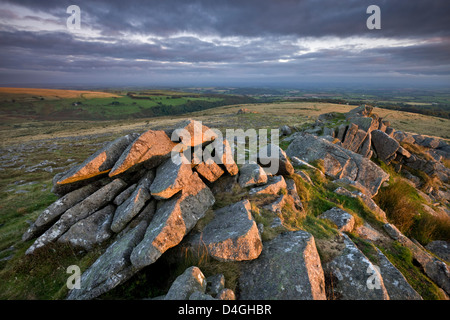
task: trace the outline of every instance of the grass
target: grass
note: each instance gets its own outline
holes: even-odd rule
[[[95,250],[87,254],[81,254],[74,251],[70,246],[66,245],[54,244],[47,247],[38,249],[33,255],[27,256],[23,254],[30,244],[29,242],[20,246],[16,255],[0,272],[0,299],[29,300],[43,300],[64,299],[68,292],[66,285],[67,280],[70,275],[66,273],[67,267],[71,265],[75,265],[79,266],[82,272],[99,257],[99,252]]]
[[[422,244],[425,245],[431,241],[436,240],[443,240],[448,241],[450,238],[450,220],[446,217],[440,217],[432,215],[424,211],[422,206],[425,202],[417,192],[416,189],[400,178],[396,178],[388,187],[380,189],[377,195],[374,199],[386,213],[389,221],[395,225],[402,233],[411,238],[414,238]]]

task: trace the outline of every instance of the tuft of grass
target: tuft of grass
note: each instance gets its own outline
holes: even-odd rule
[[[414,187],[410,186],[408,183],[401,179],[397,179],[385,188],[381,188],[374,199],[382,209],[386,212],[388,220],[392,222],[402,233],[407,234],[411,229],[414,223],[414,218],[420,209],[420,197]]]

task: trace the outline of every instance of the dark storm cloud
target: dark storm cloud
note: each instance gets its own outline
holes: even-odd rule
[[[143,79],[150,74],[165,77],[194,77],[240,79],[256,79],[263,77],[278,79],[293,79],[315,75],[335,77],[398,73],[406,75],[443,75],[447,80],[450,73],[450,38],[447,13],[450,6],[446,0],[426,1],[350,0],[346,1],[326,0],[232,0],[220,1],[204,0],[190,1],[182,0],[134,1],[50,0],[30,1],[26,0],[0,1],[0,69],[0,79],[4,84],[12,73],[17,76],[27,73],[44,72],[50,77],[55,74],[82,74],[90,78],[118,74]],[[73,4],[79,5],[82,13],[82,28],[93,32],[87,35],[72,33],[64,29],[67,17],[66,8]],[[370,31],[366,26],[366,8],[373,3],[381,7],[382,29]],[[384,45],[370,46],[370,42],[378,39],[412,40],[404,45]],[[336,46],[313,48],[313,42],[318,39],[327,42],[327,37],[335,37],[342,42]],[[34,30],[27,25],[21,26],[24,22],[53,27]],[[351,44],[349,38],[359,37],[363,43]],[[300,45],[297,39],[306,39]],[[9,25],[1,21],[13,21]]]
[[[27,0],[5,1],[37,10],[58,13],[64,12],[67,6],[75,3],[81,7],[82,11],[92,19],[91,23],[101,28],[106,34],[122,31],[154,33],[165,36],[185,31],[214,34],[225,36],[237,35],[246,36],[275,35],[318,36],[330,35],[341,36],[373,34],[367,30],[365,23],[368,16],[365,11],[369,5],[376,4],[382,9],[382,28],[379,32],[386,36],[403,36],[414,37],[424,35],[449,35],[448,20],[449,3],[445,0],[428,1],[356,0],[339,1],[333,0],[230,0],[221,1],[201,0],[192,1],[180,0],[131,0],[93,1],[89,0],[67,1],[47,0],[41,1]]]

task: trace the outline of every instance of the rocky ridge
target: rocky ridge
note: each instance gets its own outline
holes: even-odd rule
[[[411,249],[427,275],[448,295],[450,279],[447,261],[436,257],[390,226],[384,213],[372,199],[390,176],[370,159],[377,158],[396,167],[418,168],[431,175],[438,175],[443,183],[439,190],[430,190],[429,196],[446,204],[449,170],[439,161],[450,158],[450,148],[445,142],[394,131],[387,122],[373,114],[369,106],[361,106],[349,112],[341,122],[333,127],[329,125],[335,115],[321,115],[315,128],[299,132],[292,128],[283,128],[284,140],[290,143],[285,152],[280,148],[269,159],[279,161],[278,172],[266,171],[261,165],[268,162],[266,151],[256,161],[237,166],[233,157],[233,144],[225,140],[217,142],[216,136],[205,134],[210,129],[195,121],[185,121],[166,131],[148,131],[141,134],[131,134],[117,139],[96,152],[82,163],[55,177],[53,191],[61,197],[43,212],[22,237],[24,241],[35,239],[27,251],[29,255],[53,242],[63,242],[88,251],[95,247],[104,248],[101,255],[81,276],[81,288],[69,291],[67,299],[94,299],[122,284],[166,254],[169,249],[177,247],[197,252],[203,250],[209,258],[222,262],[239,262],[238,293],[226,288],[224,275],[216,274],[206,278],[198,267],[192,266],[175,280],[163,299],[422,299],[402,274],[381,251],[377,251],[379,267],[364,254],[346,233],[353,233],[377,245],[380,238],[400,242]],[[364,222],[364,228],[355,221],[354,214],[336,206],[318,217],[334,225],[335,238],[326,240],[318,239],[310,232],[293,228],[287,221],[287,213],[306,218],[307,212],[294,177],[300,178],[307,185],[315,184],[307,171],[297,167],[309,167],[342,186],[334,190],[338,194],[360,199],[386,227],[381,230]],[[401,145],[406,142],[427,148],[437,156],[432,160],[410,152]],[[194,161],[196,152],[214,144],[219,150],[213,160]],[[181,130],[200,132],[201,136],[188,141],[173,133]],[[240,195],[224,205],[216,201],[238,189]],[[338,243],[332,254],[323,259],[323,250],[329,243]],[[262,224],[260,210],[270,217],[269,223]],[[443,245],[438,243],[433,250],[442,251]],[[198,221],[205,221],[205,226],[199,229]],[[318,161],[322,161],[320,166],[313,166]],[[273,235],[265,240],[267,234]]]

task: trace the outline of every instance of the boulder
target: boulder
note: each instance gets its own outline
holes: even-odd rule
[[[251,213],[251,206],[249,200],[244,200],[215,211],[213,220],[202,230],[201,234],[197,234],[193,239],[189,241],[191,246],[197,250],[206,249],[209,255],[215,259],[225,262],[234,261],[243,261],[256,259],[260,255],[262,248],[262,241],[256,223],[253,219]]]
[[[123,190],[126,186],[125,182],[120,179],[115,179],[110,183],[95,192],[85,199],[66,211],[55,224],[38,238],[26,252],[26,254],[30,254],[34,252],[34,250],[56,240],[74,224],[90,215],[106,205],[114,199],[117,194]]]
[[[190,183],[190,178],[192,175],[191,165],[183,155],[178,155],[177,155],[167,160],[157,168],[155,178],[151,184],[150,189],[151,195],[158,200],[163,199],[168,199],[181,190],[185,186]]]
[[[170,139],[164,131],[159,131],[149,130],[141,135],[125,149],[109,173],[109,177],[114,177],[128,170],[135,170],[140,167],[144,166],[148,169],[151,169],[157,166],[170,157],[171,152],[176,145],[176,143],[170,140]]]
[[[241,274],[239,279],[240,299],[245,300],[326,300],[325,289],[324,276],[320,260],[313,236],[307,232],[303,231],[296,231],[279,234],[275,239],[264,243],[264,248],[258,259],[248,262],[243,263]]]
[[[286,189],[287,187],[285,180],[282,176],[272,176],[274,177],[269,177],[268,180],[267,184],[259,187],[253,188],[249,191],[249,195],[262,194],[277,195],[282,189]]]
[[[97,176],[108,173],[112,168],[123,152],[138,136],[137,134],[131,134],[121,137],[107,144],[106,146],[95,153],[87,159],[81,164],[72,168],[56,181],[56,184],[66,184],[88,179]]]
[[[208,161],[206,162],[202,162],[194,168],[199,174],[201,176],[210,182],[214,182],[218,179],[224,174],[224,170],[221,169],[219,165],[212,161]]]
[[[389,164],[389,160],[393,157],[400,147],[399,142],[392,138],[384,132],[375,129],[372,133],[372,144],[377,154],[378,158]]]
[[[139,182],[136,188],[127,200],[117,207],[111,226],[111,230],[117,233],[121,231],[141,210],[145,205],[146,203],[151,197],[149,190],[150,185],[154,179],[155,175],[154,171],[149,171]]]
[[[450,242],[446,241],[438,240],[431,242],[425,246],[425,248],[440,258],[445,261],[450,262]]]
[[[175,142],[179,142],[186,146],[191,147],[203,146],[211,142],[217,138],[217,134],[213,130],[206,126],[201,123],[203,122],[190,119],[182,121],[175,126],[176,128],[171,135],[171,140]]]
[[[378,120],[371,117],[355,117],[350,120],[353,124],[357,125],[359,129],[364,131],[367,133],[369,133],[374,130],[378,129],[379,124]]]
[[[82,275],[80,281],[81,285],[81,289],[73,289],[69,292],[67,300],[88,300],[93,299],[110,290],[129,279],[135,274],[136,270],[134,270],[130,262],[130,255],[133,249],[142,238],[148,225],[148,221],[144,220],[133,229],[119,238],[112,244],[105,251]]]
[[[103,243],[111,237],[113,233],[112,233],[110,228],[114,214],[115,208],[113,205],[109,205],[104,208],[96,212],[84,219],[79,221],[70,227],[70,229],[60,237],[57,241],[61,243],[68,243],[75,247],[80,247],[87,251]]]
[[[382,183],[388,179],[390,176],[374,163],[360,155],[331,143],[323,139],[308,134],[304,134],[297,137],[288,147],[286,153],[290,158],[297,157],[303,161],[310,162],[316,160],[323,160],[323,167],[327,175],[337,179],[345,177],[352,181],[357,181],[369,191],[371,197],[375,196]]]
[[[162,204],[157,210],[147,230],[143,240],[136,246],[131,255],[131,263],[138,269],[142,268],[155,262],[164,252],[180,243],[183,238],[205,214],[208,209],[214,204],[215,199],[211,191],[202,181],[198,176],[197,173],[193,173],[190,179],[190,184],[184,187],[182,192]]]
[[[380,269],[380,273],[383,279],[384,286],[385,286],[389,296],[390,300],[422,300],[422,298],[410,285],[402,274],[387,258],[377,247],[376,249],[377,251],[378,265]]]
[[[256,163],[247,163],[243,164],[239,172],[239,176],[238,181],[241,188],[256,186],[267,183],[268,179],[267,175],[263,169]]]
[[[269,144],[266,146],[261,148],[258,153],[258,162],[264,167],[269,169],[264,169],[274,175],[290,175],[294,173],[294,169],[291,163],[287,157],[285,152],[278,146],[273,144]]]
[[[330,221],[335,224],[338,228],[339,231],[344,232],[350,232],[352,231],[355,224],[355,220],[353,216],[340,208],[335,207],[331,209],[324,212],[321,215],[317,216],[321,219],[325,219]]]
[[[389,296],[380,273],[376,267],[369,261],[350,239],[347,235],[343,234],[345,247],[339,255],[326,265],[325,269],[333,279],[333,295],[339,300],[388,300]]]
[[[412,134],[400,131],[395,131],[393,135],[394,139],[401,143],[407,143],[411,144],[415,143],[415,140]]]
[[[350,111],[345,115],[347,119],[350,119],[356,117],[368,117],[372,115],[373,107],[368,105],[362,105],[355,108]]]
[[[96,191],[102,186],[102,182],[95,182],[95,183],[87,185],[81,188],[68,193],[53,203],[44,210],[26,232],[23,234],[22,239],[23,241],[27,241],[41,234],[52,224],[66,211]]]
[[[192,266],[185,270],[184,273],[177,277],[171,286],[168,292],[164,298],[164,300],[188,300],[192,294],[198,291],[199,292],[204,294],[206,290],[207,282],[205,277],[199,268],[195,266]]]

